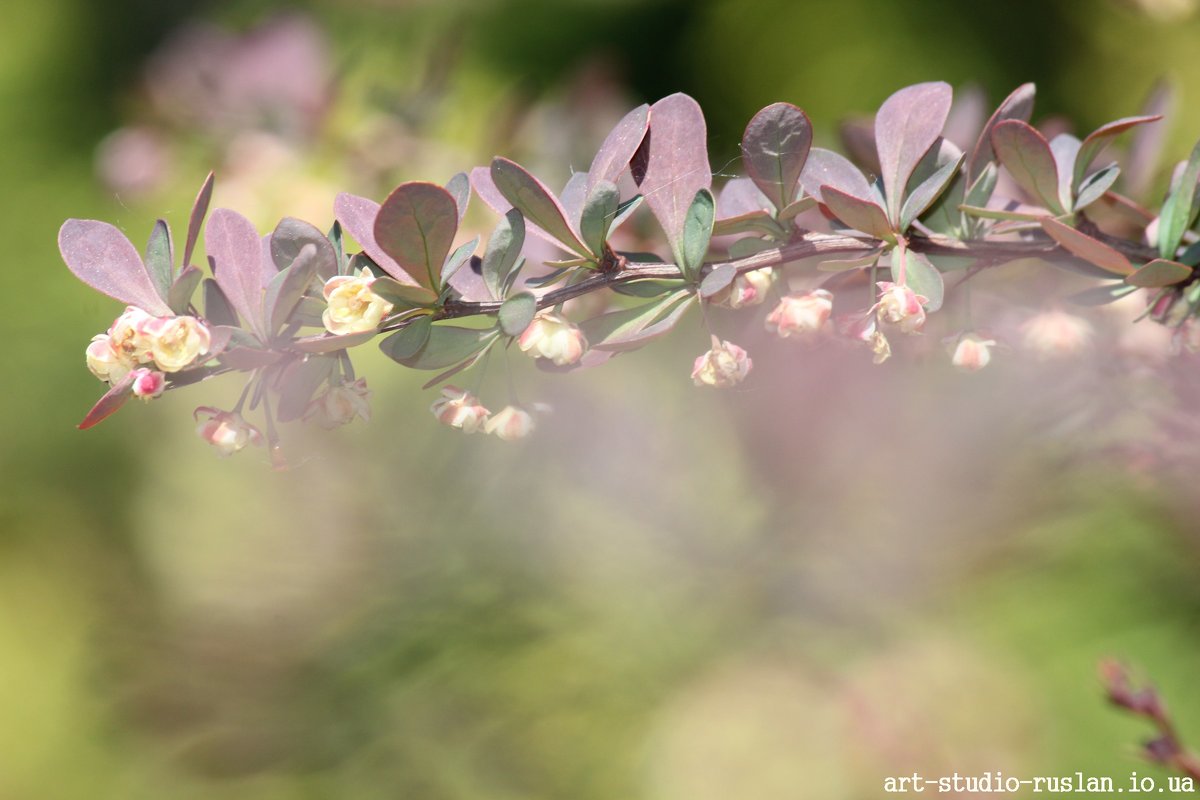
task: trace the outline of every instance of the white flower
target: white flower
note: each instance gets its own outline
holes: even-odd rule
[[[954,345],[951,358],[952,365],[959,370],[970,372],[981,370],[989,364],[991,359],[991,348],[997,344],[994,340],[986,339],[974,332],[966,332],[959,336]]]
[[[393,309],[393,304],[373,293],[370,288],[375,279],[368,270],[364,267],[357,276],[336,276],[326,281],[322,292],[328,304],[322,316],[325,328],[336,336],[374,330]]]
[[[712,302],[735,309],[756,305],[764,302],[774,279],[774,272],[772,268],[767,267],[760,269],[738,274],[729,286],[715,295]]]
[[[506,441],[512,441],[526,437],[532,432],[535,426],[533,417],[526,411],[516,406],[508,405],[487,420],[484,426],[485,432]]]
[[[199,423],[197,430],[198,435],[215,448],[221,457],[227,457],[245,448],[248,444],[259,445],[263,444],[263,436],[259,430],[245,421],[239,413],[219,410],[214,408],[201,406],[194,410],[194,417]]]
[[[486,421],[490,413],[472,393],[449,385],[442,388],[442,397],[432,404],[431,411],[440,423],[459,429],[468,434],[477,432]]]
[[[122,351],[113,347],[111,337],[107,334],[97,334],[86,349],[86,360],[89,370],[98,378],[111,384],[117,383],[135,367],[136,363]]]
[[[587,350],[588,343],[582,331],[574,324],[561,315],[549,310],[545,310],[538,313],[518,339],[517,344],[520,349],[536,358],[546,358],[559,367],[577,363]]]
[[[176,372],[190,365],[200,356],[209,352],[211,345],[211,335],[207,325],[194,317],[186,316],[154,318],[143,324],[143,331],[150,341],[150,355],[155,364],[164,372]]]
[[[878,318],[882,321],[897,325],[903,333],[918,333],[923,327],[926,320],[925,304],[929,302],[924,296],[918,295],[906,285],[901,285],[890,282],[878,282],[878,286],[883,292],[876,307]]]
[[[833,306],[833,295],[825,290],[820,289],[810,292],[785,296],[766,318],[765,327],[782,338],[811,335],[820,331],[825,325],[831,314]]]
[[[365,422],[370,420],[370,408],[368,400],[370,395],[365,379],[360,378],[352,382],[345,381],[328,389],[310,402],[304,415],[304,420],[313,420],[323,428],[332,428],[352,422],[357,417],[361,417]]]
[[[693,383],[697,386],[710,386],[716,388],[727,388],[742,383],[752,368],[752,360],[742,348],[728,341],[722,341],[713,336],[713,348],[695,359],[692,374]]]

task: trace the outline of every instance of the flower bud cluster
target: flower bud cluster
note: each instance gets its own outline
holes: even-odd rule
[[[106,333],[96,335],[86,349],[86,361],[89,369],[97,378],[114,385],[132,373],[136,374],[132,386],[135,395],[146,399],[160,395],[165,385],[165,373],[174,373],[188,367],[210,351],[212,343],[210,329],[200,320],[188,315],[155,317],[136,307],[130,305],[114,322]],[[142,365],[154,364],[155,371]]]
[[[442,388],[441,397],[431,405],[431,412],[440,423],[469,434],[481,431],[506,441],[512,441],[524,438],[534,431],[535,423],[533,416],[522,407],[509,404],[494,415],[486,408],[475,394],[451,385]]]

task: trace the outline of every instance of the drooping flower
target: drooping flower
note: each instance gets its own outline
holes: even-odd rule
[[[526,411],[518,406],[508,405],[487,420],[484,426],[485,432],[506,441],[512,441],[526,437],[533,431],[535,424],[533,417]]]
[[[1056,309],[1040,313],[1026,321],[1021,328],[1023,346],[1043,361],[1073,356],[1088,347],[1094,334],[1094,328],[1086,319],[1060,310]]]
[[[369,392],[365,379],[360,378],[352,382],[345,381],[328,389],[310,402],[304,415],[304,421],[314,421],[323,428],[331,429],[352,422],[357,416],[368,422],[370,418]]]
[[[128,306],[124,312],[115,320],[108,333],[112,347],[121,353],[128,360],[136,364],[148,363],[152,358],[153,337],[147,327],[157,319],[143,310],[134,306]]]
[[[153,318],[143,324],[142,328],[150,343],[150,355],[156,365],[164,372],[176,372],[190,365],[200,356],[208,353],[211,346],[211,334],[207,326],[197,318],[189,316],[177,316],[173,317]]]
[[[227,457],[243,449],[250,444],[258,446],[263,444],[264,438],[259,430],[245,421],[239,413],[234,411],[224,411],[210,407],[202,406],[195,409],[193,416],[199,423],[197,430],[198,435],[215,448],[221,457]]]
[[[820,289],[810,292],[786,295],[765,319],[765,328],[783,338],[798,336],[810,336],[818,332],[824,327],[832,312],[833,304],[833,295],[825,290]]]
[[[520,349],[536,358],[547,358],[559,367],[577,363],[587,350],[588,344],[585,336],[579,327],[558,313],[548,310],[543,310],[536,315],[518,339],[517,344]]]
[[[336,276],[326,281],[322,292],[328,304],[322,316],[325,329],[336,335],[343,335],[374,330],[393,309],[393,304],[372,292],[370,287],[375,280],[368,269],[363,268],[357,276]]]
[[[760,269],[738,274],[728,287],[717,293],[711,302],[734,309],[738,309],[759,304],[764,302],[774,279],[774,272],[772,268],[767,267]]]
[[[878,318],[882,321],[897,325],[902,332],[910,334],[919,332],[924,326],[926,319],[924,305],[928,303],[928,298],[917,294],[907,286],[881,280],[878,285],[882,293],[876,306]]]
[[[459,429],[468,434],[477,432],[487,420],[490,413],[473,393],[448,385],[442,388],[442,396],[432,404],[431,411],[440,423]]]
[[[165,376],[163,372],[157,371],[145,367],[141,367],[133,371],[133,379],[130,387],[133,395],[147,401],[161,395],[165,389]]]
[[[111,338],[109,334],[97,334],[86,349],[86,359],[89,370],[98,378],[111,384],[117,383],[135,367],[135,362],[126,356],[123,351],[113,347]]]
[[[752,360],[744,349],[730,342],[719,340],[714,335],[711,349],[695,359],[692,374],[693,383],[697,386],[710,386],[716,388],[726,388],[734,386],[742,382],[752,369]]]
[[[987,339],[975,332],[965,332],[954,340],[951,356],[951,363],[957,369],[968,372],[978,371],[989,365],[991,358],[991,348],[996,345],[996,340]]]

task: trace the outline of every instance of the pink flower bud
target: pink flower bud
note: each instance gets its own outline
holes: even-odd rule
[[[474,433],[480,429],[486,421],[490,412],[481,404],[476,396],[469,392],[447,384],[442,390],[442,397],[432,404],[431,411],[440,423],[460,429],[465,433]]]
[[[526,411],[516,406],[508,405],[485,422],[484,428],[486,433],[494,435],[505,441],[512,441],[526,437],[532,432],[535,426],[533,417]]]
[[[991,355],[990,349],[996,345],[995,340],[985,339],[975,332],[968,332],[960,335],[955,342],[952,351],[951,361],[954,367],[960,370],[970,372],[981,370],[990,363]]]
[[[1089,346],[1094,332],[1093,326],[1085,319],[1057,309],[1043,312],[1027,320],[1021,328],[1023,346],[1043,361],[1071,356],[1080,352]]]
[[[734,386],[742,382],[752,369],[752,360],[744,350],[735,344],[719,340],[714,335],[712,349],[695,359],[692,375],[695,386],[710,386],[716,388],[726,388]]]
[[[810,336],[820,331],[829,319],[833,306],[833,295],[825,290],[820,289],[810,292],[785,296],[766,318],[764,327],[783,338],[795,336]]]
[[[161,372],[141,367],[133,371],[133,379],[130,387],[133,395],[147,401],[161,395],[165,389],[165,375]]]
[[[365,379],[360,378],[352,382],[345,381],[328,389],[309,403],[303,418],[307,421],[314,421],[323,428],[331,429],[351,422],[357,417],[361,417],[365,422],[370,420],[369,398],[371,393],[368,389]]]
[[[756,305],[764,302],[774,279],[773,268],[767,267],[760,269],[738,274],[728,287],[717,293],[712,299],[712,303],[735,309]]]
[[[260,431],[245,421],[239,413],[202,406],[194,410],[194,417],[199,423],[197,430],[198,435],[215,448],[221,457],[227,457],[243,449],[249,444],[257,446],[262,445],[264,440]]]
[[[919,332],[924,326],[926,319],[924,305],[928,303],[928,299],[912,291],[908,286],[887,282],[878,282],[878,287],[883,291],[876,306],[878,318],[882,321],[897,325],[902,332],[910,334]]]
[[[540,311],[517,340],[520,349],[536,358],[547,358],[559,367],[577,363],[589,346],[582,331],[574,324],[561,315],[551,311]]]

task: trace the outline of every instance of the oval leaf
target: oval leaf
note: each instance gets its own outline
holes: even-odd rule
[[[1028,122],[1032,115],[1035,96],[1035,85],[1027,82],[1014,90],[1000,105],[985,125],[981,132],[969,159],[966,164],[966,174],[968,183],[973,185],[988,164],[996,161],[991,136],[995,126],[1002,122],[1012,119]]]
[[[421,285],[436,292],[441,290],[441,271],[454,240],[458,225],[458,211],[453,197],[442,187],[432,183],[410,182],[398,186],[381,205],[373,227],[374,237],[380,248],[392,258]]]
[[[520,211],[511,208],[497,225],[489,239],[481,265],[482,279],[494,299],[502,299],[507,279],[516,264],[524,244],[525,234],[524,219]]]
[[[236,212],[221,208],[213,212],[205,228],[205,244],[215,279],[225,297],[240,316],[261,337],[265,338],[266,334],[262,311],[263,291],[262,247],[260,238],[252,223]]]
[[[569,250],[585,258],[591,259],[593,255],[576,234],[568,222],[565,210],[545,185],[519,165],[507,159],[496,157],[491,164],[491,178],[496,188],[512,206],[521,211],[525,218],[543,229]]]
[[[901,231],[905,230],[927,210],[941,195],[954,179],[962,162],[961,156],[956,160],[946,163],[915,188],[904,202],[899,221]]]
[[[203,221],[209,207],[214,183],[214,173],[210,172],[202,185],[194,202],[189,218],[189,223],[182,264],[184,266],[190,265],[195,245],[198,240]]]
[[[906,254],[906,284],[917,294],[926,297],[928,301],[924,306],[925,310],[931,313],[941,308],[944,297],[944,282],[941,272],[921,253],[908,250]]]
[[[380,205],[371,200],[346,193],[339,193],[335,199],[334,206],[336,219],[378,267],[401,283],[416,285],[416,281],[390,256],[380,246],[376,241],[374,233],[374,224],[379,212]]]
[[[996,124],[992,132],[992,145],[998,160],[1022,189],[1033,198],[1039,199],[1046,207],[1057,214],[1063,214],[1064,210],[1058,198],[1058,174],[1055,160],[1049,144],[1041,133],[1023,121],[1013,119]]]
[[[646,202],[666,234],[677,263],[683,262],[683,232],[686,217],[698,192],[703,189],[711,189],[712,175],[708,157],[705,120],[698,104],[689,95],[677,93],[656,102],[650,110],[650,130],[645,149],[646,161],[640,187]]]
[[[458,224],[461,226],[469,205],[471,190],[470,180],[466,173],[460,172],[451,177],[445,186],[446,190],[450,193],[454,200],[458,213]]]
[[[812,148],[800,177],[805,193],[822,202],[821,187],[832,186],[843,193],[862,200],[872,201],[873,195],[870,185],[861,171],[849,160],[837,153],[820,148]]]
[[[1197,215],[1200,194],[1197,183],[1200,178],[1200,142],[1196,142],[1178,182],[1167,198],[1162,208],[1158,226],[1158,245],[1160,255],[1164,258],[1173,258],[1186,230],[1191,226]]]
[[[175,279],[168,291],[168,305],[175,314],[181,315],[186,313],[196,289],[200,284],[203,274],[201,270],[194,266],[189,265],[184,268]]]
[[[1178,262],[1162,259],[1155,259],[1138,268],[1134,273],[1126,277],[1126,283],[1136,287],[1151,288],[1159,288],[1173,285],[1184,282],[1191,278],[1193,272],[1192,268]]]
[[[429,370],[447,368],[473,356],[498,339],[499,331],[495,329],[480,330],[446,325],[430,326],[425,341],[419,349],[410,353],[410,341],[405,341],[403,347],[398,346],[397,337],[407,332],[403,329],[380,343],[383,352],[398,363],[411,368]]]
[[[507,335],[515,337],[521,335],[532,321],[537,310],[537,301],[533,294],[526,292],[521,292],[507,299],[501,306],[498,313],[498,319],[501,330]]]
[[[1131,275],[1135,270],[1128,258],[1110,246],[1054,219],[1046,218],[1041,220],[1041,227],[1065,249],[1074,255],[1109,272],[1124,276]]]
[[[649,126],[650,107],[644,104],[629,112],[613,129],[605,139],[593,160],[589,170],[587,187],[589,191],[602,181],[616,184],[644,139]]]
[[[928,82],[907,87],[896,92],[883,103],[875,118],[875,137],[881,165],[883,183],[887,200],[888,219],[898,224],[902,205],[904,190],[917,164],[942,133],[952,102],[953,92],[949,84],[942,82]]]
[[[894,242],[895,238],[887,217],[882,208],[874,203],[846,194],[831,186],[826,186],[821,189],[823,202],[836,217],[852,229],[865,233],[878,239]]]
[[[796,198],[797,186],[811,147],[813,135],[810,121],[801,109],[789,103],[779,102],[762,109],[748,123],[742,139],[741,148],[746,172],[765,196],[774,203],[776,209],[784,209]]]
[[[698,275],[707,254],[712,235],[715,213],[715,201],[709,189],[701,189],[696,195],[688,211],[684,223],[681,253],[683,258],[680,267],[685,276],[692,278]]]
[[[581,235],[588,248],[593,252],[599,254],[603,253],[610,227],[616,217],[619,205],[619,192],[615,184],[602,179],[592,187],[582,210],[580,226]]]
[[[277,270],[284,270],[291,266],[305,246],[311,245],[314,249],[313,262],[315,273],[325,280],[335,276],[338,271],[338,257],[333,245],[325,234],[309,223],[292,217],[286,217],[280,221],[269,239],[270,255]]]
[[[1082,143],[1074,165],[1073,186],[1078,187],[1081,183],[1088,168],[1095,159],[1112,138],[1136,126],[1159,121],[1161,116],[1156,115],[1123,118],[1106,124],[1097,129],[1087,136]]]
[[[153,315],[162,316],[171,315],[171,310],[159,294],[136,249],[120,230],[104,221],[69,219],[59,228],[58,243],[61,255],[70,270],[87,285],[126,304],[138,307]]]
[[[173,280],[173,247],[171,239],[170,229],[165,220],[159,219],[153,227],[145,252],[144,262],[147,270],[160,297],[166,300]]]

